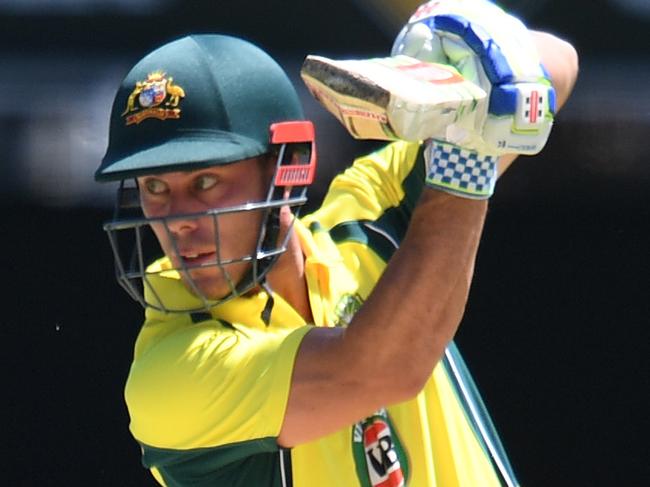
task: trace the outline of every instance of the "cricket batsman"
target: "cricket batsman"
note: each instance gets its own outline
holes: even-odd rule
[[[125,390],[132,435],[141,447],[143,463],[162,486],[447,487],[519,485],[503,447],[453,339],[464,312],[489,199],[499,174],[519,155],[542,150],[556,112],[569,95],[577,74],[577,54],[569,44],[549,34],[533,32],[488,0],[441,0],[423,4],[399,35],[383,72],[321,58],[306,60],[302,75],[316,97],[360,138],[381,129],[386,146],[360,159],[332,181],[321,207],[309,215],[299,215],[317,166],[314,127],[305,119],[295,90],[282,70],[264,51],[244,40],[217,34],[192,35],[163,45],[140,60],[121,82],[112,109],[108,150],[95,176],[100,181],[121,181],[115,218],[105,225],[114,252],[118,282],[146,308]],[[429,80],[420,99],[382,82],[380,72],[414,73],[403,65],[446,65],[463,88],[436,99],[426,88],[444,89]]]

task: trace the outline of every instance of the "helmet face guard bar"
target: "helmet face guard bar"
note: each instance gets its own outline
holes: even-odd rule
[[[277,123],[271,126],[271,143],[277,152],[275,171],[265,200],[224,208],[214,208],[201,213],[171,215],[163,217],[149,218],[143,216],[124,218],[124,210],[139,208],[137,181],[134,186],[127,186],[123,180],[119,188],[115,214],[112,222],[104,224],[114,256],[117,281],[131,297],[145,307],[150,307],[163,312],[191,312],[204,311],[245,293],[259,285],[264,285],[265,276],[278,258],[286,249],[292,231],[293,219],[280,240],[280,210],[284,205],[295,209],[294,214],[297,219],[301,205],[305,205],[307,187],[313,182],[316,165],[316,155],[313,124],[307,121]],[[156,241],[150,226],[156,225],[164,231],[175,255],[181,257],[178,247],[169,225],[176,220],[200,219],[210,218],[213,226],[216,260],[190,266],[181,258],[175,259],[181,264],[177,267],[164,269],[150,266],[152,262],[163,256],[160,246],[150,244]],[[256,248],[247,254],[235,257],[224,257],[221,253],[220,220],[240,212],[261,212]],[[169,278],[173,273],[177,273],[174,277],[182,277],[186,286],[196,298],[196,304],[188,308],[166,303],[152,282],[155,278]],[[211,268],[222,276],[229,288],[228,294],[218,299],[209,299],[199,288],[191,276],[191,270]],[[236,283],[227,267],[244,262],[248,267],[243,277]]]

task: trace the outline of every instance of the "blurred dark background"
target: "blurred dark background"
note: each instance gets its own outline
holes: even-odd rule
[[[112,257],[100,223],[110,218],[114,186],[97,186],[91,178],[106,146],[108,116],[114,90],[130,66],[153,47],[189,32],[220,32],[243,36],[263,46],[284,65],[300,90],[308,115],[316,121],[320,150],[320,175],[312,196],[317,204],[331,175],[374,144],[353,141],[341,127],[307,95],[297,75],[305,54],[358,57],[387,54],[394,36],[417,2],[381,0],[277,1],[228,2],[197,0],[0,0],[0,199],[3,203],[0,265],[6,276],[2,312],[4,445],[0,467],[4,486],[130,486],[155,485],[140,465],[138,447],[130,437],[122,390],[142,312],[113,281]],[[574,44],[581,55],[581,75],[573,96],[560,115],[546,150],[538,156],[521,159],[501,180],[487,221],[469,307],[458,340],[500,432],[523,486],[650,486],[648,439],[649,270],[650,108],[650,2],[646,0],[510,0],[503,3],[534,27],[559,34]]]

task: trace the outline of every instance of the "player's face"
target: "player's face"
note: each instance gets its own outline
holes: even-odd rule
[[[207,216],[169,219],[164,222],[152,222],[151,226],[164,252],[171,260],[174,268],[188,268],[181,275],[187,287],[192,290],[187,274],[203,295],[210,299],[220,299],[231,291],[226,275],[218,266],[210,265],[216,263],[218,258],[223,262],[254,254],[263,217],[262,211],[243,211],[218,215],[218,230],[213,217]],[[214,209],[221,209],[264,200],[272,167],[254,158],[222,166],[216,166],[190,172],[172,172],[138,178],[143,211],[147,219],[199,213]],[[238,283],[250,265],[246,262],[236,262],[223,266],[233,285]]]

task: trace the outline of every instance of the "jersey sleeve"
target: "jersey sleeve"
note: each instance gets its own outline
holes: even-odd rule
[[[125,395],[131,419],[130,427],[133,435],[141,444],[160,449],[189,450],[218,447],[277,438],[285,413],[294,361],[300,342],[310,328],[304,327],[293,330],[240,330],[211,319],[190,327],[181,328],[165,336],[134,360],[127,382]]]
[[[355,222],[371,223],[394,239],[399,243],[407,228],[412,212],[424,186],[424,162],[420,144],[400,141],[388,145],[379,150],[355,160],[351,167],[333,179],[320,209],[312,215],[308,215],[304,220],[307,225],[317,222],[328,230],[336,232],[337,228]]]

